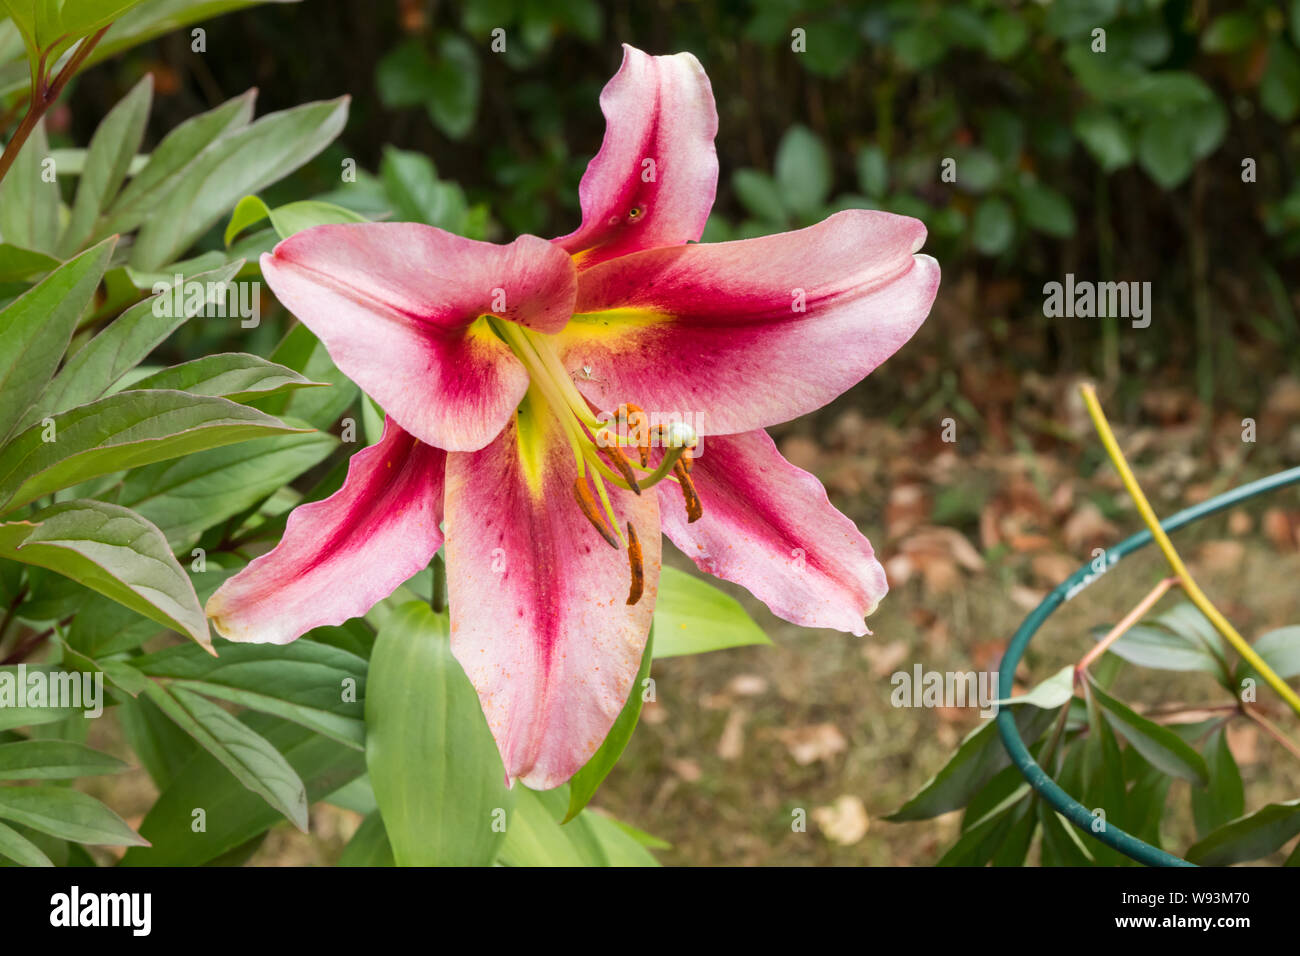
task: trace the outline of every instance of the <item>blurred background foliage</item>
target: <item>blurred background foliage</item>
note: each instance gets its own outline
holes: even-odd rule
[[[368,213],[429,222],[471,236],[504,241],[521,232],[559,236],[578,224],[577,183],[604,130],[596,100],[628,41],[654,54],[690,49],[706,67],[719,103],[721,186],[705,240],[739,238],[808,225],[844,207],[882,208],[924,219],[961,326],[934,335],[936,347],[998,357],[1009,372],[1081,372],[1113,383],[1191,374],[1201,401],[1258,390],[1261,368],[1296,367],[1300,329],[1286,281],[1300,254],[1300,0],[1131,0],[831,2],[827,0],[674,0],[605,6],[592,0],[481,0],[464,4],[417,0],[308,0],[209,21],[202,56],[186,32],[164,37],[87,74],[61,111],[63,139],[84,144],[95,122],[145,70],[154,72],[159,94],[150,139],[255,83],[260,89],[258,113],[347,92],[353,97],[349,126],[334,147],[269,192],[271,204],[320,194]],[[1114,319],[1046,319],[1042,314],[1042,286],[1071,272],[1082,278],[1153,282],[1154,324],[1142,331]],[[939,401],[969,420],[980,417],[959,384],[949,380]],[[340,162],[350,155],[363,169],[356,184],[339,186]]]

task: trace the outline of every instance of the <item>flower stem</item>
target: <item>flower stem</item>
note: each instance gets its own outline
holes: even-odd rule
[[[0,156],[0,182],[4,179],[23,146],[47,110],[57,99],[68,82],[76,73],[111,25],[109,24],[81,43],[55,78],[49,82],[45,70],[45,54],[41,58],[40,63],[34,74],[28,109],[17,129]]]
[[[1170,588],[1180,583],[1178,577],[1170,577],[1162,580],[1093,648],[1079,661],[1075,669],[1077,681],[1088,667],[1114,643],[1140,621]]]
[[[431,561],[432,581],[432,586],[430,602],[430,607],[434,613],[442,613],[446,607],[446,570],[444,558],[441,553],[436,553]]]
[[[1224,638],[1263,678],[1296,714],[1300,716],[1300,696],[1275,673],[1208,598],[1196,583],[1164,530],[1122,452],[1091,384],[1080,386],[1080,392],[1096,429],[1129,494],[1157,544],[1192,602]]]

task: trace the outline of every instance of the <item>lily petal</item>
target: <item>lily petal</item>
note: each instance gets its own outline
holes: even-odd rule
[[[321,339],[334,362],[418,440],[448,450],[473,450],[484,446],[504,427],[528,386],[526,369],[478,317],[493,314],[543,332],[557,332],[570,316],[576,287],[572,260],[553,244],[533,236],[522,236],[506,246],[474,241],[429,226],[405,223],[322,225],[291,236],[261,258],[263,274],[280,301]]]
[[[871,546],[852,521],[833,508],[819,480],[784,459],[767,433],[760,431],[708,438],[690,473],[703,507],[703,517],[688,525],[682,506],[680,490],[667,482],[660,486],[663,531],[704,572],[742,585],[780,617],[801,626],[831,628],[859,635],[869,633],[862,620],[873,612],[888,589],[885,573]]]
[[[631,252],[661,246],[670,246],[699,240],[716,196],[718,165],[714,142],[719,123],[710,83],[701,65],[693,55],[651,56],[625,44],[623,64],[601,93],[600,104],[608,125],[601,148],[589,165],[578,188],[584,217],[580,229],[555,241],[577,258],[580,269]]]
[[[660,540],[656,497],[609,489],[613,508],[621,522],[632,521],[643,547],[644,591],[638,603],[629,607],[629,561],[626,549],[611,548],[582,516],[573,498],[576,464],[553,416],[538,402],[526,401],[517,419],[489,447],[475,453],[454,453],[448,456],[446,497],[447,559],[452,651],[473,683],[504,762],[508,781],[519,779],[534,790],[559,786],[581,768],[600,746],[632,689],[650,626],[659,578]]]
[[[790,420],[826,404],[871,372],[910,338],[929,313],[939,282],[939,266],[931,257],[915,254],[927,234],[921,221],[875,211],[849,210],[803,230],[743,241],[650,250],[605,263],[579,274],[578,313],[558,336],[567,367],[591,369],[576,385],[597,407],[610,408],[629,401],[648,411],[694,415],[703,434],[733,434]]]
[[[427,564],[442,544],[441,521],[445,452],[417,441],[389,416],[380,442],[353,455],[343,487],[330,498],[297,507],[290,515],[280,543],[221,586],[207,602],[206,610],[219,634],[232,641],[285,644],[317,626],[340,624],[365,612]]]

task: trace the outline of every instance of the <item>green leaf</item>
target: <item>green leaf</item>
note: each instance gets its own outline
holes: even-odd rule
[[[296,201],[271,210],[259,197],[250,195],[242,198],[235,208],[224,234],[225,245],[229,247],[236,236],[248,227],[269,217],[273,227],[280,238],[284,239],[302,230],[325,224],[359,223],[369,221],[365,216],[335,204],[316,200]]]
[[[0,779],[72,779],[80,776],[117,773],[129,768],[127,764],[113,756],[70,741],[32,739],[0,745]]]
[[[1002,848],[1012,844],[1013,831],[1027,818],[1032,822],[1032,790],[1028,783],[1022,783],[998,805],[991,810],[982,818],[963,831],[962,836],[937,862],[937,866],[982,866],[991,861]]]
[[[176,771],[139,828],[155,846],[129,850],[120,864],[127,866],[161,866],[198,865],[222,857],[256,837],[282,819],[276,810],[222,769],[209,752],[197,749],[192,758]],[[246,712],[238,719],[282,754],[305,784],[308,802],[320,801],[365,771],[363,754],[292,723],[257,713]],[[204,810],[206,829],[199,831],[194,827],[196,809]]]
[[[986,192],[998,184],[1002,176],[1001,166],[997,159],[990,151],[976,148],[959,149],[954,157],[956,163],[955,174],[957,186],[965,192],[979,194]]]
[[[396,866],[395,862],[380,813],[377,810],[367,815],[349,841],[338,860],[336,865],[347,867]]]
[[[1071,700],[1074,695],[1074,665],[1067,665],[1050,677],[1041,682],[1029,691],[1020,696],[998,701],[1001,706],[1028,704],[1050,710],[1056,710]]]
[[[216,658],[189,646],[175,647],[133,659],[131,664],[147,675],[174,680],[173,684],[210,697],[216,697],[298,723],[359,750],[364,747],[363,705],[366,683],[366,660],[346,651],[309,641],[299,641],[286,645],[256,645],[219,643]]]
[[[500,855],[499,861],[509,866],[655,866],[659,865],[641,843],[618,823],[587,810],[562,827],[559,822],[569,802],[567,785],[545,792],[519,788],[516,805]]]
[[[1001,61],[1009,59],[1022,49],[1029,37],[1029,27],[1021,17],[1008,10],[995,9],[991,14],[988,21],[988,29],[985,42],[986,51],[992,59]]]
[[[16,727],[31,726],[54,723],[73,717],[83,716],[88,708],[78,707],[31,706],[25,704],[24,689],[19,682],[18,665],[0,666],[0,732]],[[52,665],[34,665],[23,665],[26,679],[30,682],[34,673],[43,673],[48,687],[53,680],[68,673],[65,669]]]
[[[255,506],[325,459],[338,447],[338,440],[328,433],[312,431],[301,434],[270,436],[134,469],[124,480],[115,502],[135,510],[154,523],[174,547],[190,541],[194,536]]]
[[[0,185],[0,234],[6,242],[31,250],[52,255],[57,252],[60,195],[57,180],[58,167],[47,161],[51,158],[43,119],[37,123]]]
[[[1124,124],[1114,115],[1103,108],[1090,108],[1080,112],[1074,119],[1073,130],[1088,151],[1105,172],[1109,173],[1129,165],[1133,161],[1134,151],[1130,135]]]
[[[1280,677],[1284,679],[1300,676],[1300,626],[1288,626],[1265,633],[1254,643],[1253,648],[1275,672]]]
[[[1074,826],[1044,801],[1039,801],[1036,807],[1042,832],[1042,866],[1093,866],[1096,862],[1088,846],[1092,841],[1085,841]]]
[[[180,772],[201,750],[197,743],[145,696],[123,698],[117,709],[117,717],[127,743],[160,792],[166,791]],[[269,807],[241,787],[213,761],[210,779],[214,784],[227,782],[271,813]]]
[[[336,100],[313,103],[268,115],[250,125],[222,137],[218,148],[205,150],[140,228],[129,262],[136,269],[151,272],[173,261],[243,196],[255,192],[287,176],[315,156],[339,134],[347,117],[347,97]]]
[[[107,115],[96,130],[88,148],[70,220],[64,230],[59,243],[61,254],[66,257],[72,255],[90,239],[99,216],[116,195],[140,146],[151,107],[153,88],[152,74],[147,73]]]
[[[438,42],[438,55],[431,78],[431,96],[427,104],[428,113],[435,126],[454,139],[464,138],[472,128],[477,112],[480,93],[480,68],[474,47],[468,40],[454,33],[443,33]]]
[[[223,235],[224,245],[229,248],[234,239],[242,232],[249,227],[264,220],[269,216],[270,210],[264,201],[255,195],[246,195],[240,199],[233,209],[231,216]]]
[[[654,657],[659,659],[742,646],[772,643],[769,639],[735,599],[696,576],[666,566],[662,569],[654,619],[655,640]]]
[[[1229,747],[1224,730],[1220,727],[1214,731],[1206,741],[1204,753],[1209,773],[1209,782],[1204,788],[1191,787],[1191,802],[1197,835],[1202,838],[1217,828],[1244,814],[1244,790],[1239,770]]]
[[[1177,110],[1147,116],[1140,127],[1138,142],[1138,160],[1143,169],[1164,189],[1172,189],[1186,179],[1199,159],[1213,151],[1222,140],[1227,127],[1226,111],[1216,99],[1206,103],[1189,104]]]
[[[330,389],[307,389],[258,401],[255,406],[266,412],[301,420],[320,430],[329,429],[353,403],[359,394],[359,388],[335,366],[324,346],[308,328],[300,323],[294,325],[270,356],[271,360],[300,373],[310,380],[330,384]]]
[[[151,155],[147,164],[130,182],[111,205],[98,234],[124,233],[132,231],[188,178],[191,169],[210,148],[224,137],[246,127],[252,116],[256,91],[250,90],[211,110],[183,122],[165,137]]]
[[[0,244],[0,283],[11,283],[28,282],[60,266],[59,260],[49,255],[6,242]]]
[[[1067,238],[1075,233],[1076,225],[1075,216],[1068,200],[1064,195],[1039,182],[1030,181],[1022,184],[1016,192],[1016,196],[1024,222],[1031,228],[1057,238]]]
[[[1000,197],[995,196],[982,199],[976,209],[972,225],[972,240],[976,249],[983,254],[992,256],[1002,253],[1010,246],[1015,234],[1015,221],[1013,212],[1009,204]]]
[[[832,167],[829,153],[820,139],[809,129],[801,125],[795,125],[785,132],[779,144],[774,163],[774,176],[783,206],[798,215],[807,217],[817,213],[830,195],[832,183]]]
[[[22,866],[34,866],[53,867],[53,863],[40,848],[16,831],[6,825],[0,824],[0,857],[5,857]]]
[[[1154,623],[1136,625],[1111,645],[1108,652],[1124,660],[1139,666],[1174,671],[1202,671],[1218,674],[1221,670],[1219,662],[1202,642],[1184,632],[1176,632]],[[1096,639],[1101,639],[1108,629],[1098,628],[1093,632]]]
[[[7,436],[35,401],[55,371],[66,350],[79,318],[89,303],[105,270],[115,242],[109,239],[60,267],[0,312],[0,443]]]
[[[893,822],[901,822],[928,819],[967,806],[971,800],[997,774],[1010,765],[1010,761],[999,737],[995,722],[991,720],[983,723],[966,737],[944,767],[899,809],[885,818]],[[1031,706],[1016,709],[1016,723],[1027,746],[1036,741],[1052,720],[1055,712]]]
[[[1247,47],[1259,33],[1260,24],[1252,13],[1243,11],[1218,15],[1201,34],[1201,48],[1207,52],[1218,54],[1236,53]]]
[[[1300,111],[1300,55],[1279,37],[1274,39],[1270,47],[1268,65],[1260,85],[1260,103],[1278,122],[1289,123]]]
[[[269,434],[301,432],[259,411],[224,399],[164,390],[125,391],[53,416],[49,428],[39,423],[24,431],[0,451],[0,511],[11,510],[49,493],[101,475]]]
[[[324,386],[310,381],[291,369],[245,353],[220,353],[207,356],[159,371],[131,384],[128,389],[162,389],[183,391],[192,394],[222,397],[239,402],[299,388]]]
[[[58,503],[36,514],[28,521],[0,525],[0,556],[55,571],[208,647],[209,643],[207,623],[189,579],[176,561],[160,532],[143,518],[117,505],[87,499]]]
[[[451,653],[446,615],[435,615],[424,603],[409,603],[396,610],[377,636],[371,659],[366,698],[366,765],[398,865],[487,865],[494,861],[502,845],[516,794],[505,787],[503,766],[474,688]]]
[[[395,213],[399,219],[422,222],[460,234],[465,232],[468,221],[469,207],[463,191],[456,183],[439,180],[433,162],[422,154],[390,147],[385,147],[380,170],[385,193],[395,206]]]
[[[627,700],[599,749],[569,781],[570,801],[563,823],[567,823],[579,814],[589,802],[605,778],[614,767],[625,749],[636,727],[644,701],[644,685],[649,676],[653,657],[654,630],[652,625],[643,654],[642,661]]]
[[[1224,824],[1200,840],[1187,851],[1186,858],[1191,862],[1204,866],[1223,866],[1260,859],[1279,849],[1300,832],[1300,799],[1268,805],[1255,812]]]
[[[1208,782],[1209,772],[1205,760],[1172,731],[1136,714],[1133,710],[1094,686],[1092,692],[1114,730],[1123,737],[1151,764],[1165,773],[1205,786]]]
[[[882,150],[877,146],[872,145],[861,148],[857,155],[857,171],[859,184],[866,195],[878,199],[886,194],[888,187],[888,167],[887,160]]]
[[[42,785],[0,788],[0,817],[58,838],[84,844],[122,846],[146,845],[146,841],[105,805],[91,797],[67,787]]]
[[[192,692],[174,685],[168,689],[152,681],[145,693],[152,702],[192,737],[249,790],[259,795],[303,832],[307,830],[307,802],[304,784],[291,765],[271,743],[223,709]]]
[[[735,171],[732,177],[732,187],[739,201],[750,214],[767,223],[775,225],[785,225],[788,221],[788,216],[779,191],[774,180],[767,174],[758,170],[742,168]]]
[[[180,284],[182,288],[202,288],[205,293],[203,297],[180,295],[182,309],[164,308],[160,304],[174,298],[177,283],[171,282],[160,297],[151,297],[126,309],[111,323],[70,357],[49,384],[23,420],[23,427],[29,426],[36,420],[100,398],[124,375],[137,365],[179,326],[202,310],[211,299],[207,293],[214,293],[232,279],[242,265],[241,261],[191,277]]]

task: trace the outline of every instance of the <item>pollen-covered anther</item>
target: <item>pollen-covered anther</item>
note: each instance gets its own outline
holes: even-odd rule
[[[600,444],[598,447],[603,456],[619,473],[634,494],[640,496],[641,490],[631,464],[626,455],[618,445]]]
[[[689,524],[697,521],[702,515],[702,505],[697,492],[687,468],[679,457],[673,466],[673,471],[682,490]]]
[[[632,523],[628,521],[627,526],[628,550],[631,580],[629,595],[626,602],[629,606],[637,604],[642,596],[644,587],[644,573],[642,549]]]
[[[620,543],[598,508],[595,498],[585,478],[580,476],[575,480],[574,487],[575,497],[583,514],[609,545],[616,549],[620,547]]]
[[[653,431],[649,426],[649,420],[644,410],[632,403],[619,404],[615,414],[619,435],[625,437],[638,448],[641,467],[648,467]]]

